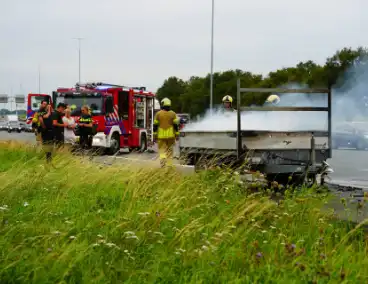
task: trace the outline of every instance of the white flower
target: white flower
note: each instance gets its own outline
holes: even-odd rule
[[[29,203],[28,202],[24,202],[23,206],[26,207],[30,206],[29,205]]]
[[[116,244],[112,243],[106,243],[105,245],[109,247],[112,247],[119,248]]]
[[[200,248],[203,249],[201,250],[208,251],[208,247],[204,245]]]
[[[72,240],[76,239],[76,236],[71,236],[68,238]]]
[[[135,235],[130,235],[132,236],[127,236],[126,239],[134,239],[139,240],[139,238]]]

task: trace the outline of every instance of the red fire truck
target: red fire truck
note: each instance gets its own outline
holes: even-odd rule
[[[131,150],[137,149],[140,151],[144,151],[153,144],[153,136],[152,138],[154,112],[157,105],[157,101],[154,93],[146,91],[146,87],[127,87],[120,85],[101,83],[94,83],[78,84],[73,88],[58,88],[52,95],[40,94],[29,94],[27,108],[27,120],[29,124],[32,119],[34,114],[39,108],[41,101],[45,99],[55,106],[61,102],[73,107],[72,115],[77,121],[81,114],[81,106],[88,105],[91,111],[93,122],[97,127],[97,134],[93,135],[92,146],[106,149],[110,154],[114,154],[123,148]]]

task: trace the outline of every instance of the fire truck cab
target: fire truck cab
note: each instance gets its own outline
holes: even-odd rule
[[[38,111],[41,100],[47,99],[50,103],[56,107],[58,103],[63,102],[73,109],[71,114],[77,122],[81,114],[81,107],[85,105],[89,107],[93,122],[96,126],[97,132],[93,137],[92,142],[92,147],[94,147],[106,149],[109,154],[114,154],[121,149],[138,150],[142,152],[153,145],[153,124],[155,108],[157,101],[154,93],[146,91],[146,87],[127,87],[120,85],[101,83],[92,83],[80,84],[78,82],[74,88],[58,88],[51,96],[43,94],[28,94],[27,121],[32,120],[33,114]]]

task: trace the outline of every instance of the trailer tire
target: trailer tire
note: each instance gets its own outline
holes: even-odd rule
[[[143,133],[141,134],[140,143],[139,152],[142,153],[146,151],[147,149],[147,138],[145,133]]]
[[[119,138],[120,138],[118,133],[116,131],[111,137],[110,143],[110,147],[108,149],[108,154],[111,155],[115,155],[120,149],[120,143]]]

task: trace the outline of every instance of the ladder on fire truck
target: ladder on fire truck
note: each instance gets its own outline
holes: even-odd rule
[[[79,87],[93,89],[97,87],[104,87],[109,88],[107,87],[124,88],[137,90],[146,91],[146,87],[132,87],[121,85],[107,83],[101,82],[88,82],[84,83],[77,83],[75,84],[76,88],[81,88]]]

